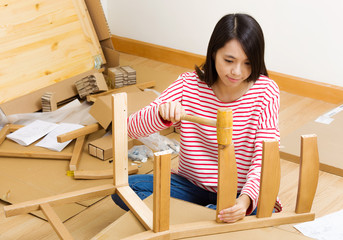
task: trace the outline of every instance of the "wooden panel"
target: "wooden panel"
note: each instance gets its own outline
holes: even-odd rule
[[[2,3],[0,9],[0,85],[0,103],[3,103],[76,75],[90,70],[94,68],[94,56],[99,54],[103,61],[101,48],[92,25],[85,5],[82,0],[62,0],[58,1],[44,0],[38,2],[35,0],[8,0]]]
[[[258,204],[257,213],[256,217],[270,217],[272,214],[279,190],[281,177],[281,173],[279,151],[279,142],[276,140],[265,140],[263,143],[262,168],[261,175],[260,188]]]
[[[317,136],[313,134],[314,135],[305,135],[301,136],[301,153],[299,181],[297,200],[295,212],[298,213],[305,213],[310,212],[317,187],[319,175],[319,158],[317,144]]]

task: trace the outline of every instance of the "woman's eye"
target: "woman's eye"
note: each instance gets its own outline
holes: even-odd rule
[[[250,66],[250,62],[246,62],[245,64]]]
[[[226,62],[230,63],[234,62],[232,60],[226,59],[225,60]]]

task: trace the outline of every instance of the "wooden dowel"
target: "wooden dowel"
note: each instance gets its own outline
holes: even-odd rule
[[[66,133],[57,136],[57,141],[60,143],[75,139],[76,138],[87,135],[91,133],[95,132],[101,129],[102,127],[97,123],[89,125],[88,125],[82,128]]]
[[[218,182],[217,199],[216,222],[222,222],[218,217],[219,212],[224,209],[231,207],[235,204],[237,195],[237,168],[234,147],[232,143],[232,128],[233,124],[232,111],[231,109],[218,109],[217,118],[217,130],[218,152]]]
[[[270,217],[272,214],[279,190],[280,185],[281,173],[280,163],[279,148],[279,142],[276,140],[266,140],[263,142],[262,165],[260,184],[260,187],[258,204],[256,217],[260,218],[265,217]]]
[[[87,200],[88,199],[96,198],[114,194],[116,187],[111,184],[103,185],[71,192],[61,194],[39,199],[33,200],[11,205],[5,206],[3,207],[6,217],[8,217],[28,213],[39,210],[40,209],[40,205],[44,203],[48,203],[52,206],[69,203]]]
[[[109,179],[113,178],[113,169],[108,169],[104,170],[80,170],[74,171],[74,178],[77,179]],[[131,165],[129,166],[128,167],[128,174],[134,174],[138,172],[138,168],[137,165]]]
[[[300,165],[299,178],[297,199],[295,213],[305,213],[310,212],[315,194],[318,182],[319,174],[319,157],[317,143],[317,136],[313,134],[311,135],[301,135],[301,144]]]
[[[77,138],[75,143],[72,155],[71,160],[69,164],[69,170],[74,171],[76,170],[80,159],[82,154],[83,149],[86,136],[82,136]]]
[[[186,114],[181,116],[181,120],[184,120],[196,123],[212,126],[216,126],[216,120],[211,119],[197,116],[194,116]]]
[[[71,153],[55,152],[38,152],[20,151],[16,152],[12,151],[0,150],[0,157],[10,157],[29,158],[49,159],[69,160],[71,159],[72,155]]]
[[[67,229],[64,225],[61,220],[51,206],[47,203],[42,203],[40,206],[40,208],[50,224],[53,228],[55,232],[56,232],[60,239],[65,240],[72,240],[73,238],[69,231]]]
[[[161,155],[160,153],[155,153],[154,157],[153,184],[153,232],[159,232],[169,230],[170,214],[170,192],[171,170],[171,153]]]

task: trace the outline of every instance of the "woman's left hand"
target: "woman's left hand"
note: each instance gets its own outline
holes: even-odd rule
[[[218,218],[224,222],[231,223],[232,223],[244,218],[246,214],[246,212],[249,207],[251,203],[251,200],[249,196],[243,194],[238,198],[236,200],[236,204],[233,206],[229,208],[221,210],[219,213]]]

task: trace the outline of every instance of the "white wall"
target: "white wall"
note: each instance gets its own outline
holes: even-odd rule
[[[343,78],[342,74],[343,62],[343,0],[337,0],[234,0],[132,0],[103,0],[111,32],[116,35],[190,52],[205,55],[208,42],[215,24],[222,16],[228,13],[241,12],[251,14],[260,24],[264,32],[266,43],[266,61],[267,69],[333,85],[343,86]]]

